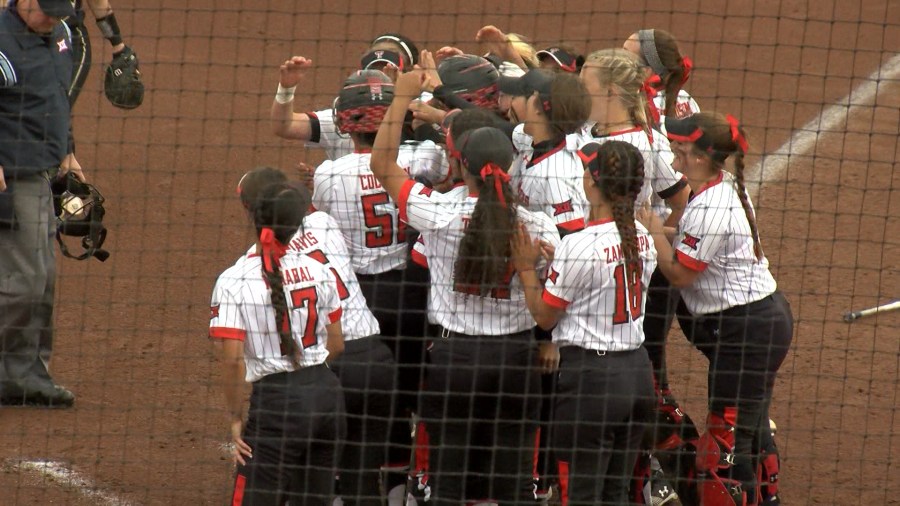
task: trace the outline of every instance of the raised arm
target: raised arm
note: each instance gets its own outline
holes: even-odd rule
[[[113,14],[113,10],[109,0],[87,0],[87,4],[93,15],[103,35],[110,43],[114,54],[122,51],[126,47],[116,20]]]
[[[677,288],[682,288],[692,285],[700,273],[681,264],[676,257],[671,243],[672,239],[668,237],[662,219],[649,209],[645,208],[638,211],[635,216],[647,229],[652,237],[657,253],[658,267],[673,286]]]
[[[373,146],[370,167],[375,176],[394,201],[398,202],[401,189],[404,182],[409,179],[407,175],[397,164],[397,160],[404,120],[409,104],[421,94],[421,71],[413,71],[401,75],[395,84],[394,98],[386,113],[379,129]]]
[[[270,117],[272,124],[272,131],[276,136],[287,139],[306,141],[312,137],[312,128],[309,116],[304,113],[295,113],[293,109],[294,99],[294,93],[298,84],[303,81],[307,69],[312,66],[312,61],[302,56],[293,56],[280,65],[280,75],[279,86],[271,108]]]
[[[672,211],[668,218],[666,219],[665,224],[666,227],[677,227],[687,205],[690,195],[691,190],[690,186],[686,185],[679,191],[665,200]]]

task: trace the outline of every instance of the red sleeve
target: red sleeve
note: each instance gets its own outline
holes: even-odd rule
[[[399,202],[397,203],[399,211],[399,218],[404,222],[408,223],[407,210],[408,199],[413,187],[416,183],[414,180],[408,179],[402,185],[399,195]]]
[[[340,320],[340,319],[342,315],[342,308],[339,307],[339,308],[332,312],[328,315],[329,321],[332,324]]]
[[[679,250],[675,250],[675,255],[678,262],[687,268],[693,270],[697,272],[703,272],[707,267],[707,263],[693,258]]]
[[[247,333],[243,330],[225,327],[210,327],[209,332],[209,337],[213,339],[227,339],[244,341]]]
[[[585,228],[585,222],[583,218],[578,218],[566,222],[557,224],[556,226],[565,230],[569,232],[575,232],[581,230]]]
[[[418,265],[424,268],[429,268],[427,258],[425,255],[414,249],[411,253],[411,259]]]
[[[542,294],[542,298],[545,303],[554,308],[563,310],[566,309],[570,302],[556,296],[552,294],[545,289]]]

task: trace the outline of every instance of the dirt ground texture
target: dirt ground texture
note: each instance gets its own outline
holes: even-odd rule
[[[74,114],[79,161],[108,198],[109,262],[60,261],[56,345],[52,367],[56,379],[79,395],[75,409],[66,411],[0,410],[1,504],[98,504],[99,498],[15,467],[17,459],[65,462],[106,492],[140,505],[223,504],[230,491],[231,466],[219,447],[228,435],[214,354],[206,337],[209,295],[216,277],[252,241],[233,191],[241,173],[262,163],[289,169],[300,159],[318,161],[322,154],[273,137],[266,117],[278,79],[277,65],[292,53],[311,57],[317,68],[298,91],[298,104],[313,109],[328,107],[345,74],[354,68],[367,41],[381,31],[400,31],[432,51],[451,43],[475,52],[474,33],[486,23],[530,36],[538,47],[564,40],[585,51],[616,46],[640,27],[664,28],[674,33],[697,66],[688,88],[704,109],[731,112],[748,125],[752,149],[748,167],[786,142],[796,130],[843,96],[900,51],[900,4],[892,1],[720,0],[539,1],[481,0],[416,1],[114,0],[115,10],[128,42],[139,54],[148,92],[142,107],[129,113],[112,108],[101,95],[102,68],[111,55],[91,22],[95,65]],[[897,165],[900,82],[884,80],[874,103],[856,112],[835,130],[821,133],[813,151],[793,158],[783,178],[764,186],[756,200],[763,244],[780,286],[792,304],[797,323],[794,344],[778,380],[771,416],[778,422],[784,504],[900,504],[900,371],[900,312],[845,325],[842,313],[900,297],[900,169]],[[673,331],[668,358],[676,394],[696,419],[704,418],[706,362]]]

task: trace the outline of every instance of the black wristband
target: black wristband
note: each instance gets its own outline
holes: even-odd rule
[[[104,17],[96,20],[97,25],[101,32],[104,38],[108,40],[112,46],[120,45],[123,41],[119,27],[114,13],[111,13]]]

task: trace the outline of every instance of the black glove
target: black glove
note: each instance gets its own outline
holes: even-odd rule
[[[107,98],[114,106],[125,109],[134,109],[142,104],[144,92],[144,86],[141,80],[141,74],[139,70],[139,61],[133,50],[126,45],[121,52],[115,54],[111,63],[106,70],[104,85],[104,91]]]

